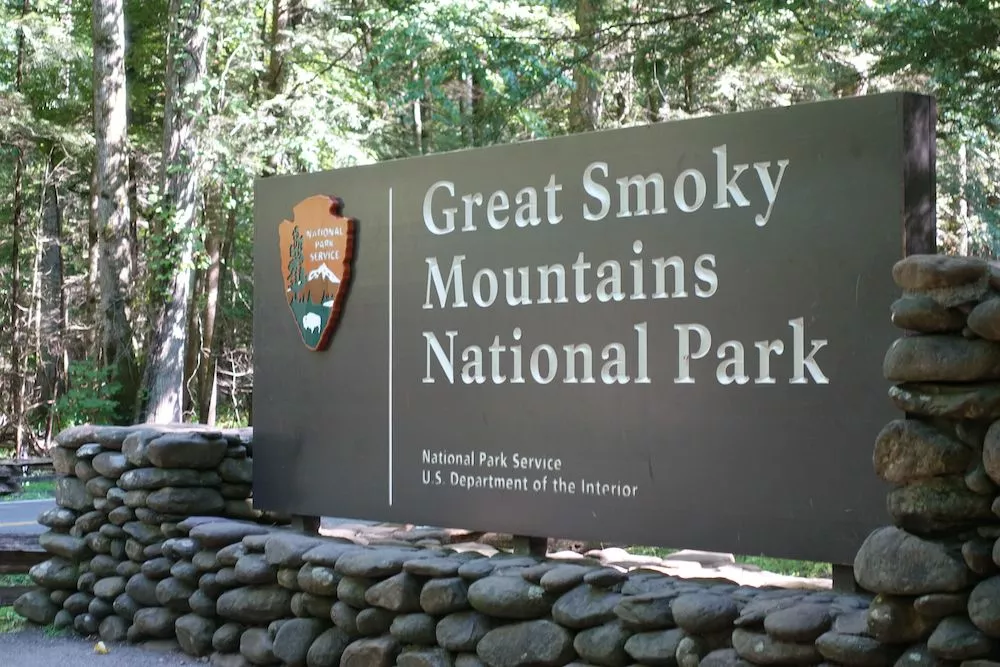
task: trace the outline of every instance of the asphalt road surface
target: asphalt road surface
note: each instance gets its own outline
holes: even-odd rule
[[[54,499],[41,499],[37,500],[7,501],[0,503],[0,534],[39,534],[47,529],[37,523],[38,515],[56,505]]]
[[[11,633],[0,633],[0,665],[7,667],[63,667],[68,664],[74,667],[185,667],[198,665],[205,667],[206,663],[177,651],[152,650],[126,644],[108,644],[109,653],[99,654],[94,649],[96,642],[74,636],[48,637],[41,629],[30,628]]]

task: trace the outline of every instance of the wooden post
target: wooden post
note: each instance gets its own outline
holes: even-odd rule
[[[854,573],[853,565],[838,564],[834,563],[832,566],[832,589],[839,592],[854,593],[862,592],[857,583]]]
[[[291,516],[291,525],[293,529],[311,535],[318,535],[320,527],[321,517],[309,515],[299,515],[295,514]]]
[[[519,535],[512,535],[513,553],[521,555],[528,555],[538,557],[546,557],[548,542],[547,538]]]

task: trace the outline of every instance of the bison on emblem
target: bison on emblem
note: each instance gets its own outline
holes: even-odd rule
[[[283,220],[279,226],[281,268],[286,298],[301,337],[307,348],[314,351],[326,348],[341,314],[349,282],[354,250],[356,219],[342,216],[343,201],[336,197],[317,195],[303,200],[293,208],[292,220]]]

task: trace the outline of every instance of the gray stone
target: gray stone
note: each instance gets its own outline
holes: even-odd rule
[[[218,550],[216,557],[219,564],[226,567],[234,567],[240,558],[250,552],[246,548],[241,541],[224,547]]]
[[[248,624],[261,624],[289,616],[291,612],[291,592],[276,586],[266,586],[264,587],[244,587],[224,592],[218,598],[216,606],[217,613],[226,619]]]
[[[983,338],[994,341],[1000,340],[1000,299],[990,298],[977,305],[969,314],[967,320],[967,326],[977,335]]]
[[[170,576],[177,578],[185,583],[197,587],[201,573],[190,561],[179,561],[171,565],[169,572]]]
[[[624,583],[628,578],[628,573],[613,567],[602,567],[600,568],[592,568],[584,577],[584,582],[593,586],[605,588],[612,588]]]
[[[226,653],[236,653],[239,649],[240,638],[244,630],[243,626],[237,623],[230,622],[223,624],[217,628],[212,637],[212,648],[216,651]]]
[[[234,571],[236,580],[242,584],[255,585],[261,585],[277,583],[277,569],[267,561],[262,554],[246,554],[237,561]]]
[[[984,438],[982,459],[985,470],[993,482],[1000,483],[1000,420],[992,424],[988,429]]]
[[[682,629],[691,634],[709,634],[731,628],[739,614],[739,610],[734,600],[727,596],[710,593],[685,594],[676,598],[671,606],[675,623]]]
[[[901,648],[883,644],[872,638],[861,634],[842,634],[833,630],[820,636],[815,642],[815,646],[821,656],[832,662],[855,667],[887,667],[893,664],[901,653]]]
[[[436,633],[437,619],[427,613],[411,613],[398,615],[393,619],[388,632],[403,645],[413,644],[418,645],[434,645],[436,641]]]
[[[385,609],[380,608],[368,607],[358,611],[356,618],[356,623],[359,634],[363,636],[376,636],[384,634],[388,632],[394,619],[396,614]]]
[[[952,616],[942,620],[927,640],[927,646],[932,655],[943,659],[956,661],[990,657],[997,652],[997,643],[981,631],[968,619],[961,616]]]
[[[170,574],[171,562],[168,558],[162,557],[158,557],[149,560],[141,564],[141,571],[144,576],[157,581],[167,578]]]
[[[321,543],[320,539],[294,533],[274,532],[267,538],[264,553],[268,563],[279,567],[290,568],[298,568],[304,563],[303,555],[311,549]]]
[[[909,595],[913,596],[937,592],[958,592],[972,583],[972,573],[965,564],[958,548],[953,548],[939,542],[922,539],[895,527],[885,527],[872,532],[863,543],[856,556],[854,564],[856,578],[861,587],[867,590],[894,595]]]
[[[933,627],[934,620],[927,618],[916,611],[912,598],[878,595],[872,602],[868,612],[868,632],[872,637],[885,644],[911,644],[925,638]]]
[[[609,623],[581,631],[575,636],[573,645],[576,653],[590,664],[605,667],[625,667],[631,663],[632,659],[625,649],[625,644],[632,635],[632,631],[626,628],[620,619]]]
[[[83,614],[75,617],[73,624],[74,629],[80,634],[86,636],[92,635],[97,633],[99,629],[99,621],[95,617],[88,613]],[[140,626],[136,626],[136,630],[140,630]]]
[[[904,483],[938,476],[964,473],[973,458],[973,451],[957,439],[915,419],[898,419],[887,424],[877,436],[873,460],[876,474],[883,480],[894,483]]]
[[[347,575],[342,577],[338,583],[337,592],[337,596],[340,600],[357,608],[361,608],[366,606],[365,594],[368,588],[375,584],[374,580]]]
[[[742,659],[734,649],[728,648],[724,648],[709,652],[699,661],[699,667],[753,667],[753,664]]]
[[[162,532],[158,526],[136,521],[126,523],[122,528],[127,534],[142,545],[150,545],[164,541]]]
[[[925,291],[946,288],[954,288],[988,281],[989,277],[988,265],[983,259],[968,257],[958,257],[935,254],[914,254],[899,261],[893,266],[892,275],[896,285],[905,290]]]
[[[289,667],[305,667],[307,654],[312,644],[323,632],[326,628],[326,624],[319,620],[313,619],[296,618],[289,620],[281,625],[274,637],[273,644],[273,652],[276,657]]]
[[[163,552],[165,556],[176,559],[191,559],[199,550],[199,544],[192,539],[188,538],[171,538],[163,542]]]
[[[14,601],[13,606],[15,612],[33,623],[40,625],[48,625],[53,622],[60,609],[50,598],[48,594],[43,590],[36,589],[23,594]]]
[[[357,626],[357,609],[342,601],[336,601],[331,608],[330,617],[335,626],[340,629],[346,634],[352,637],[358,636],[360,633]]]
[[[97,500],[105,498],[110,490],[116,487],[116,480],[100,476],[95,476],[85,482],[85,488],[90,495],[94,497],[94,506],[99,509]]]
[[[126,619],[116,615],[109,615],[100,622],[98,629],[98,634],[103,641],[117,643],[122,642],[126,640],[129,623]]]
[[[559,565],[545,573],[541,578],[539,583],[545,590],[555,594],[561,594],[569,591],[576,587],[583,582],[585,576],[595,568],[572,564]]]
[[[459,568],[463,562],[453,558],[443,557],[437,558],[422,558],[406,561],[403,565],[404,570],[414,575],[429,577],[453,577],[457,575]]]
[[[970,420],[995,419],[1000,418],[1000,383],[954,384],[932,383],[908,383],[894,386],[889,389],[889,398],[897,408],[905,412],[931,417],[941,417]]]
[[[56,589],[75,590],[80,574],[78,567],[75,563],[59,557],[54,557],[30,567],[29,575],[35,583],[49,589]]]
[[[677,593],[673,591],[661,591],[623,597],[614,608],[614,613],[630,628],[643,631],[675,628],[676,624],[673,617],[672,602],[677,597]]]
[[[767,634],[754,632],[741,628],[735,628],[732,634],[732,642],[733,648],[739,657],[756,665],[791,665],[814,664],[821,660],[820,655],[813,643],[794,643],[784,642],[771,638]]]
[[[1000,637],[1000,576],[995,576],[978,583],[969,596],[967,607],[968,614],[971,621],[979,630],[991,637]]]
[[[341,655],[340,667],[393,667],[401,649],[397,641],[389,635],[377,638],[357,640],[347,646]]]
[[[432,579],[425,584],[421,590],[419,602],[422,609],[429,614],[441,616],[470,608],[468,597],[468,585],[465,580],[460,577],[452,577],[450,578]]]
[[[234,521],[217,521],[201,524],[192,528],[189,532],[190,539],[196,540],[206,549],[219,549],[239,542],[248,535],[264,535],[270,532],[266,527],[249,523]]]
[[[330,540],[322,543],[305,552],[302,557],[303,561],[310,564],[324,566],[330,568],[335,568],[337,562],[341,556],[347,553],[358,551],[364,551],[365,549],[352,543],[337,542]]]
[[[156,589],[156,596],[159,603],[165,607],[182,613],[186,613],[191,609],[189,605],[189,600],[197,590],[197,589],[173,577],[169,577],[158,582]]]
[[[436,648],[413,648],[403,651],[398,657],[396,661],[396,667],[453,667],[453,661],[451,655],[447,650],[435,647]]]
[[[126,582],[125,578],[118,576],[114,576],[100,579],[94,584],[94,593],[97,597],[112,601],[125,592]]]
[[[84,539],[53,532],[46,532],[39,535],[38,540],[40,546],[51,554],[73,561],[85,560],[91,557],[91,552]]]
[[[334,568],[337,573],[346,576],[373,578],[386,578],[397,574],[401,572],[405,563],[414,559],[415,552],[408,550],[397,550],[386,548],[354,550],[340,555]]]
[[[92,443],[99,444],[103,449],[118,450],[122,449],[122,441],[133,432],[134,427],[102,426],[88,424],[67,428],[57,434],[54,440],[56,445],[75,450],[86,444]]]
[[[968,593],[931,593],[916,598],[913,602],[913,608],[920,615],[931,620],[938,620],[947,616],[965,612],[969,597]]]
[[[549,620],[534,620],[502,626],[489,631],[478,644],[475,652],[483,662],[490,667],[562,667],[574,659],[573,636],[564,628]]]
[[[126,594],[122,594],[115,599],[113,603],[113,608],[116,614],[129,620],[133,619],[135,614],[142,606]]]
[[[218,471],[223,481],[230,483],[236,483],[251,484],[253,480],[252,467],[252,460],[248,459],[241,459],[225,458],[218,467]]]
[[[925,333],[949,333],[961,331],[966,323],[966,318],[961,311],[943,306],[930,297],[922,295],[909,295],[901,297],[890,306],[892,324],[901,329]]]
[[[56,486],[55,493],[56,503],[62,507],[83,512],[93,508],[93,500],[87,492],[84,482],[78,478],[72,477],[61,477],[56,479]]]
[[[72,474],[74,470],[77,459],[76,450],[66,448],[64,447],[57,446],[50,448],[49,452],[53,462],[53,467],[56,474],[64,476]]]
[[[226,453],[227,444],[224,439],[206,437],[200,434],[190,433],[167,433],[152,440],[146,447],[146,455],[153,465],[163,468],[213,469],[220,464]]]
[[[781,642],[802,643],[813,642],[818,637],[832,627],[832,618],[829,605],[804,603],[784,609],[777,610],[767,615],[764,620],[764,629],[769,636]]]
[[[272,638],[267,629],[251,627],[245,630],[241,636],[239,645],[240,653],[250,662],[255,665],[276,665],[281,663],[274,655]]]
[[[74,527],[76,521],[79,515],[75,511],[60,507],[53,507],[39,514],[37,521],[42,525],[57,531],[66,531]]]
[[[896,340],[890,347],[884,359],[883,374],[886,379],[895,382],[973,382],[1000,379],[1000,344],[982,339],[970,339],[947,335],[906,336]]]
[[[177,469],[146,467],[132,469],[124,472],[117,481],[119,487],[128,491],[161,489],[167,487],[189,487],[218,486],[220,482],[218,475],[212,471],[198,471],[185,468]]]
[[[991,508],[991,499],[977,494],[969,490],[961,477],[937,477],[914,482],[891,490],[887,497],[888,510],[897,525],[905,530],[921,533],[940,531],[970,525],[993,516]]]
[[[132,467],[128,460],[122,453],[118,452],[104,451],[96,456],[92,461],[92,465],[97,472],[104,477],[114,480],[118,479],[123,473]]]
[[[255,667],[241,653],[233,653],[227,654],[216,652],[210,655],[210,663],[211,667]]]
[[[984,463],[980,461],[966,472],[963,478],[967,487],[976,494],[987,496],[993,496],[997,495],[997,486],[993,481],[987,472]]]
[[[615,608],[624,596],[587,584],[582,584],[559,597],[552,608],[552,615],[554,620],[566,627],[574,629],[583,629],[596,626],[616,619]]]
[[[216,618],[216,600],[210,597],[203,591],[199,589],[193,592],[188,600],[189,606],[192,612],[197,614],[206,618]]]
[[[350,642],[348,635],[338,628],[332,628],[326,630],[316,638],[307,652],[306,661],[307,667],[339,667],[343,654]]]
[[[141,574],[137,574],[128,580],[125,591],[130,597],[138,603],[145,606],[158,606],[159,602],[156,596],[156,586],[157,582]]]
[[[77,449],[77,457],[81,459],[91,459],[101,453],[103,449],[99,443],[89,443],[81,446]]]
[[[337,586],[341,577],[330,568],[306,563],[299,570],[296,578],[299,589],[313,595],[328,596],[336,596]]]
[[[520,577],[490,576],[473,582],[468,589],[469,604],[476,610],[494,617],[506,619],[532,619],[547,615],[552,609],[553,597],[539,586],[530,583]]]
[[[177,619],[175,623],[176,637],[183,651],[189,655],[200,657],[210,654],[213,649],[213,638],[217,629],[214,621],[195,614],[187,614]]]
[[[485,637],[488,632],[498,625],[498,621],[486,615],[473,611],[466,611],[447,615],[438,622],[436,630],[436,638],[439,645],[449,650],[457,652],[474,652],[481,639]]]
[[[150,607],[136,610],[133,620],[133,624],[142,636],[157,639],[166,639],[175,637],[175,624],[181,614],[162,607]]]
[[[681,629],[669,629],[656,631],[643,632],[632,635],[625,643],[625,651],[638,663],[652,667],[676,667],[676,652],[680,641],[685,635]]]
[[[401,572],[368,588],[365,593],[365,600],[368,604],[398,613],[408,613],[421,611],[420,599],[422,584],[421,580],[408,572]]]
[[[146,505],[152,510],[165,513],[178,514],[206,514],[221,511],[226,504],[217,490],[210,488],[186,488],[164,487],[149,494],[146,500]]]

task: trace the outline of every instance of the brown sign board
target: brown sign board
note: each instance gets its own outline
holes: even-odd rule
[[[873,441],[884,424],[900,416],[888,401],[881,359],[897,333],[889,322],[889,306],[898,297],[890,267],[905,254],[934,251],[934,101],[914,94],[886,94],[556,138],[257,181],[255,196],[254,283],[254,505],[270,510],[575,539],[714,550],[848,563],[868,532],[888,521],[884,488],[872,468]]]

